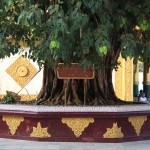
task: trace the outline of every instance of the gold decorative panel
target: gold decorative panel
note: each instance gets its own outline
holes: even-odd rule
[[[48,127],[44,128],[41,127],[41,123],[39,122],[38,121],[37,127],[33,127],[33,131],[30,135],[30,137],[34,137],[43,138],[51,137],[51,136],[48,132]]]
[[[66,123],[69,128],[71,128],[74,133],[74,134],[76,137],[80,137],[80,136],[84,130],[85,128],[89,126],[89,123],[93,123],[94,122],[94,118],[62,118],[62,123]]]
[[[128,120],[132,125],[133,126],[135,131],[138,137],[140,135],[142,126],[144,125],[145,121],[147,121],[147,116],[132,116],[134,117],[129,117]]]
[[[15,134],[18,127],[19,127],[20,123],[24,121],[24,118],[23,117],[13,116],[3,116],[2,120],[5,121],[6,121],[6,123],[8,126],[10,130],[10,132],[13,136]]]
[[[16,82],[16,83],[22,87],[35,75],[38,71],[29,61],[28,59],[21,57],[19,57],[12,65],[8,67],[6,71]]]
[[[117,123],[113,123],[113,127],[111,128],[107,128],[107,130],[105,134],[102,136],[105,138],[123,138],[124,136],[124,135],[121,130],[121,126],[119,129]]]

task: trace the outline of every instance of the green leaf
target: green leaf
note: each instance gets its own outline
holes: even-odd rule
[[[60,46],[59,42],[54,40],[50,42],[50,48],[57,48],[57,50]]]
[[[140,26],[140,28],[144,31],[146,31],[150,29],[150,23],[144,19],[141,23]]]
[[[121,21],[122,25],[125,25],[126,24],[126,20],[125,17],[121,17]]]
[[[99,46],[99,51],[100,55],[103,54],[101,55],[106,55],[108,51],[108,48],[105,46],[101,46],[100,48]]]
[[[75,56],[77,53],[78,52],[73,52],[73,56]]]

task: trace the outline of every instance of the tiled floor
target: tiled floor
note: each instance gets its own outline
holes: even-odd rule
[[[18,140],[4,139],[0,138],[0,150],[150,150],[150,140],[144,141],[133,142],[117,143],[88,143],[70,142],[38,142],[32,141]]]

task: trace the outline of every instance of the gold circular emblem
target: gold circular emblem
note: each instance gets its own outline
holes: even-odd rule
[[[17,69],[17,74],[22,77],[26,76],[28,72],[28,68],[27,67],[22,65],[23,66],[19,66]]]

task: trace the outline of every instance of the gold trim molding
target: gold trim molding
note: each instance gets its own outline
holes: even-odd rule
[[[37,98],[37,94],[25,95],[27,94],[20,94],[19,96],[21,97],[20,101],[29,101],[33,100]]]
[[[37,94],[29,94],[31,95],[23,94],[19,94],[18,97],[20,97],[20,101],[30,101],[37,98]],[[2,100],[5,95],[6,94],[1,94],[0,96],[0,100]],[[19,100],[18,98],[17,100]]]
[[[141,131],[141,129],[144,124],[147,120],[147,116],[131,116],[133,117],[129,117],[128,120],[132,125],[133,126],[135,131],[138,137],[140,135]]]
[[[113,127],[111,128],[107,128],[107,130],[105,134],[102,136],[105,138],[123,138],[124,136],[124,135],[121,130],[121,126],[119,129],[117,123],[113,123]]]
[[[18,127],[19,127],[20,123],[24,121],[24,117],[12,116],[3,116],[2,120],[5,121],[6,121],[6,123],[8,126],[10,130],[10,132],[13,136],[15,134]]]
[[[22,47],[20,48],[24,48],[29,47],[27,44],[26,40],[23,38],[17,43],[18,44]],[[8,37],[6,37],[6,41],[9,42],[13,45],[15,45],[16,43],[15,39],[14,39],[10,36]],[[34,42],[35,46],[38,46],[40,44],[40,40],[37,38]]]
[[[51,136],[48,132],[48,127],[44,128],[43,129],[40,122],[38,122],[37,125],[37,127],[33,127],[33,131],[30,135],[30,137],[34,137],[43,138],[51,137]]]
[[[22,87],[35,75],[38,71],[29,61],[28,59],[21,57],[19,57],[16,61],[9,66],[6,71],[16,82],[16,83]]]
[[[27,47],[27,42],[26,44],[25,39],[23,39],[19,41],[18,44],[23,48]],[[10,36],[8,37],[6,37],[6,41],[11,43],[13,45],[17,44],[16,43],[16,41]]]
[[[67,124],[68,127],[72,129],[71,130],[75,133],[73,134],[77,137],[81,137],[80,136],[84,130],[85,128],[89,126],[89,124],[94,122],[94,118],[62,118],[62,123]]]

